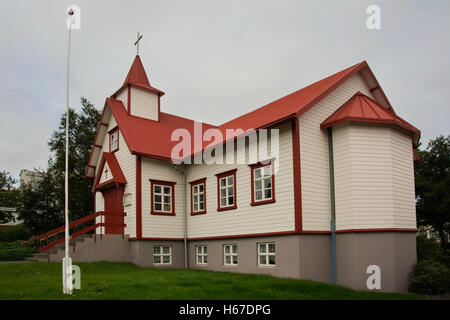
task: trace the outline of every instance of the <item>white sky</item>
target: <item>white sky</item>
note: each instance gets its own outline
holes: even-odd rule
[[[161,101],[161,110],[167,112],[214,124],[223,123],[363,60],[367,60],[397,113],[422,131],[422,143],[440,134],[449,134],[450,68],[450,1],[383,1],[379,0],[303,1],[95,1],[9,1],[1,0],[0,40],[0,97],[0,170],[7,170],[17,177],[21,169],[46,168],[49,155],[47,143],[65,108],[65,71],[67,36],[65,9],[72,4],[80,6],[82,13],[82,29],[73,33],[72,44],[71,105],[79,109],[79,98],[83,95],[98,107],[103,107],[105,99],[121,85],[136,53],[134,43],[138,31],[143,34],[140,54],[152,85],[166,92]],[[376,3],[381,9],[381,31],[371,31],[366,28],[366,7]]]

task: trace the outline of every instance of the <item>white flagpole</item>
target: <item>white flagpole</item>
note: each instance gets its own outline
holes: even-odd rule
[[[72,294],[72,281],[71,276],[72,272],[71,263],[71,259],[69,255],[69,219],[68,196],[68,188],[69,170],[68,166],[69,162],[68,154],[69,150],[69,91],[70,57],[71,34],[72,26],[72,22],[69,29],[68,46],[67,66],[66,83],[66,117],[65,140],[65,256],[63,260],[63,294]],[[68,13],[71,20],[73,13],[71,8]]]

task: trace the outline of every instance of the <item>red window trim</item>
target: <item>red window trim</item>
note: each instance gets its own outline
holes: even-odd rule
[[[109,150],[112,154],[113,153],[119,150],[119,147],[120,133],[118,133],[117,142],[117,148],[113,150],[111,150],[111,135],[119,131],[119,127],[117,126],[116,126],[108,132],[109,134]]]
[[[237,197],[236,184],[237,186],[236,174],[237,168],[235,169],[230,170],[220,173],[216,174],[217,178],[217,211],[223,211],[235,209],[237,208]],[[229,176],[233,176],[234,178],[234,204],[233,206],[225,207],[221,207],[220,204],[220,179]]]
[[[176,182],[165,181],[163,180],[149,179],[149,180],[151,184],[151,208],[150,213],[154,215],[162,215],[175,216],[175,191],[174,187],[176,183]],[[160,185],[173,187],[171,189],[172,192],[171,195],[172,201],[171,212],[164,212],[154,211],[154,185]]]
[[[276,202],[275,195],[275,184],[274,167],[274,163],[275,159],[273,158],[268,160],[249,165],[249,166],[251,170],[251,206],[263,205],[265,204],[274,203]],[[271,167],[272,176],[271,174],[272,182],[272,198],[267,200],[263,200],[257,201],[254,198],[254,170],[262,167],[269,166],[269,164],[272,168]],[[271,161],[268,163],[266,162]]]
[[[204,178],[189,182],[190,184],[190,202],[191,216],[195,215],[206,214],[206,177]],[[194,212],[193,207],[193,187],[201,184],[203,184],[204,188],[204,194],[203,192],[204,198],[204,210]]]

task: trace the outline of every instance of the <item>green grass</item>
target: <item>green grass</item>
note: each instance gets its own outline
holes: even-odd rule
[[[281,299],[420,299],[419,296],[404,294],[393,294],[362,291],[356,291],[337,286],[310,281],[278,278],[262,275],[256,275],[216,272],[197,270],[164,270],[138,267],[133,264],[98,262],[94,263],[77,263],[81,269],[81,290],[74,290],[74,294],[69,297],[61,294],[61,272],[62,268],[60,263],[40,263],[0,264],[0,299],[203,299],[266,299],[270,300]]]

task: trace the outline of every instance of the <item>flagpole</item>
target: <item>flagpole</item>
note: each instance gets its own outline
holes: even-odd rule
[[[69,253],[69,219],[68,196],[68,191],[69,169],[68,167],[69,163],[69,159],[68,155],[69,151],[69,93],[70,57],[71,37],[72,23],[70,23],[68,39],[68,52],[67,59],[66,82],[66,117],[65,140],[65,212],[65,256],[63,260],[63,294],[72,294],[71,267],[71,263]],[[72,8],[68,13],[72,19],[73,13]]]

